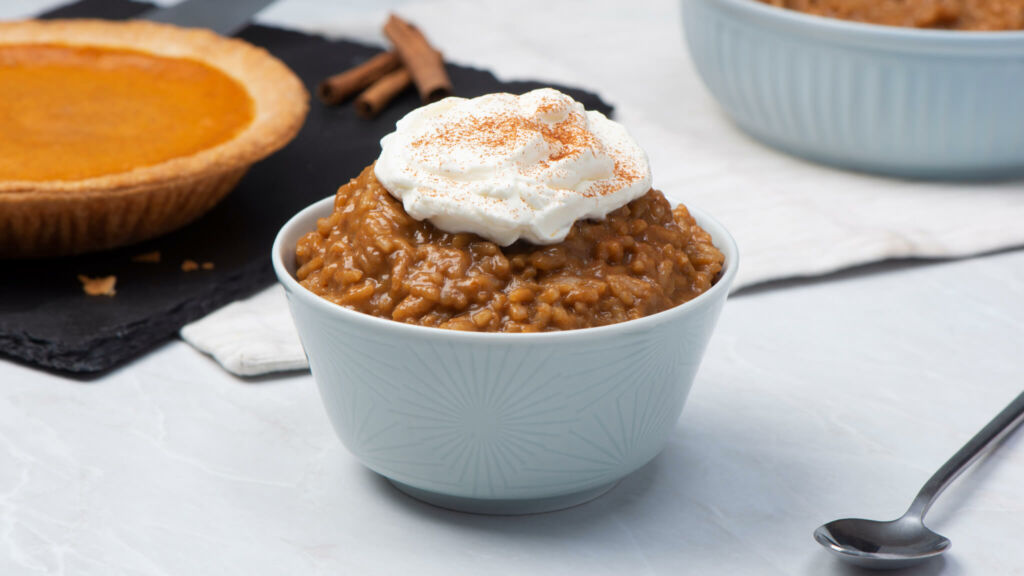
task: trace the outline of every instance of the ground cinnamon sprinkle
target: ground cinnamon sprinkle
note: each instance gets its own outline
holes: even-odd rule
[[[613,193],[621,189],[630,183],[641,178],[641,175],[636,167],[624,162],[616,161],[614,171],[614,177],[593,183],[590,188],[580,194],[586,197],[595,197]]]
[[[596,137],[587,130],[579,113],[573,111],[566,120],[553,124],[512,114],[479,118],[448,124],[444,128],[432,131],[412,143],[414,147],[420,148],[426,145],[441,147],[469,146],[483,148],[498,149],[511,147],[523,137],[533,133],[540,133],[548,144],[556,151],[549,157],[548,162],[581,155],[584,150],[594,148],[600,145]]]
[[[549,160],[557,160],[567,157],[577,157],[585,150],[599,147],[600,143],[594,134],[585,128],[584,120],[578,112],[572,112],[567,120],[554,125],[540,123],[540,131],[547,142],[561,152],[551,156]]]
[[[542,170],[550,168],[551,164],[565,159],[578,157],[588,150],[596,150],[603,146],[599,139],[587,127],[586,118],[577,111],[570,111],[565,119],[554,123],[513,113],[471,118],[457,122],[451,122],[430,131],[411,143],[414,148],[423,149],[427,147],[445,149],[469,146],[483,155],[500,155],[502,150],[513,148],[524,138],[528,138],[532,134],[541,134],[551,151],[548,157],[537,162],[536,166]],[[579,192],[586,197],[595,197],[613,193],[643,177],[637,167],[623,160],[623,155],[610,151],[615,159],[614,178],[594,183],[589,189]],[[545,102],[536,107],[540,117],[558,111],[559,105],[555,102]]]
[[[419,148],[426,146],[451,148],[458,146],[469,146],[492,149],[509,147],[519,140],[520,132],[525,133],[534,127],[525,119],[517,116],[496,117],[447,124],[442,128],[436,129],[413,142],[412,146]]]

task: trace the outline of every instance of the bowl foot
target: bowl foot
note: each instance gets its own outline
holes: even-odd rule
[[[416,488],[389,478],[389,482],[402,492],[416,499],[438,507],[463,512],[494,515],[519,515],[549,512],[576,506],[597,498],[612,489],[618,482],[614,482],[578,492],[546,498],[522,499],[481,499],[448,495]]]

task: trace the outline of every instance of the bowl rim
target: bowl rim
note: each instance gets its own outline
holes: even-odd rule
[[[722,224],[699,209],[687,207],[700,226],[714,237],[716,247],[725,254],[725,265],[717,282],[708,290],[691,300],[663,311],[636,319],[603,326],[558,331],[527,333],[471,332],[408,324],[352,310],[326,300],[300,284],[289,271],[283,258],[284,253],[294,251],[294,247],[285,244],[287,238],[294,235],[295,241],[303,234],[313,229],[297,230],[298,226],[312,218],[318,219],[327,215],[333,207],[335,194],[311,204],[294,215],[282,226],[274,240],[271,257],[275,274],[287,293],[296,297],[325,314],[332,315],[344,321],[382,330],[390,330],[413,337],[442,337],[446,340],[463,342],[467,341],[513,343],[521,344],[586,339],[590,337],[608,337],[616,334],[643,331],[663,322],[667,322],[720,299],[725,300],[738,270],[739,252],[734,238]]]
[[[979,30],[956,30],[894,26],[847,20],[805,13],[764,3],[757,0],[704,0],[713,4],[719,4],[736,11],[746,12],[773,22],[812,29],[859,35],[871,38],[896,40],[912,42],[919,41],[931,42],[938,41],[961,45],[1002,46],[1013,44],[1024,43],[1024,30],[989,31]],[[681,0],[684,4],[698,0]]]

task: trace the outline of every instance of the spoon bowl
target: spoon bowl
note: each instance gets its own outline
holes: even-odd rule
[[[835,555],[853,564],[872,569],[891,569],[904,567],[943,554],[951,545],[950,540],[930,530],[915,518],[903,517],[892,521],[878,521],[855,518],[835,520],[817,528],[814,533],[815,540]]]

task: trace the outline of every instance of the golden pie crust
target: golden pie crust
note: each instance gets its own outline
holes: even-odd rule
[[[264,50],[240,40],[225,38],[203,29],[188,29],[142,21],[115,22],[98,20],[57,20],[0,23],[0,45],[59,45],[135,51],[160,57],[194,60],[223,72],[246,90],[252,102],[252,120],[228,140],[196,152],[148,166],[77,180],[0,180],[0,257],[37,257],[73,254],[115,247],[154,237],[185,225],[209,210],[235,186],[251,165],[286,145],[299,132],[308,110],[308,94],[299,79],[284,64]]]

